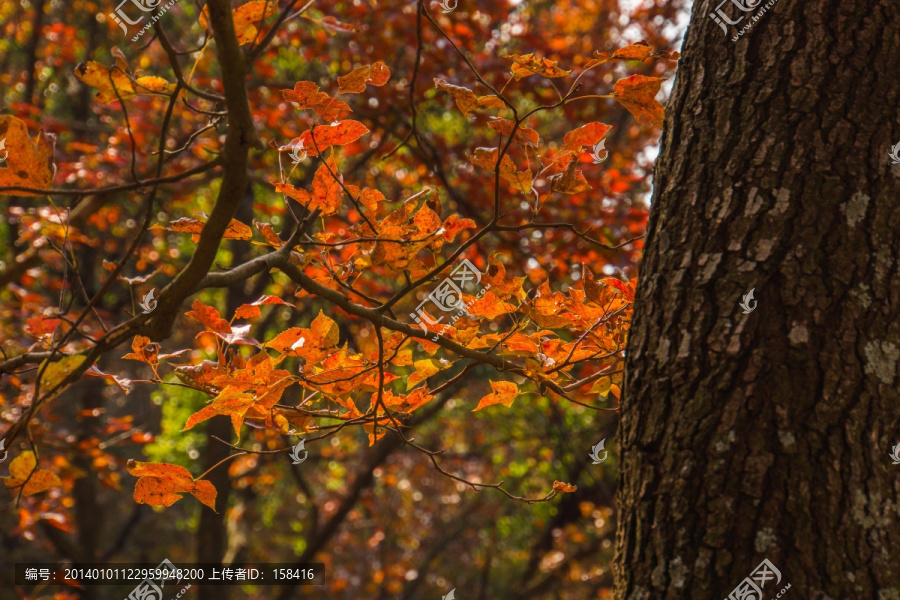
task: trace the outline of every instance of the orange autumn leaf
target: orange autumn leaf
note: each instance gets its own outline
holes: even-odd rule
[[[154,365],[158,364],[158,359],[160,347],[159,343],[152,343],[148,337],[136,335],[132,343],[132,352],[123,356],[123,359],[128,359],[140,361],[150,365]]]
[[[37,469],[37,460],[35,454],[30,450],[24,452],[10,462],[9,467],[10,476],[3,479],[6,488],[16,488],[23,487],[22,492],[23,496],[33,495],[47,490],[51,487],[57,487],[62,485],[58,476],[49,470]]]
[[[537,131],[520,125],[515,132],[515,140],[522,145],[539,146],[539,135]],[[501,134],[507,137],[511,136],[515,122],[507,119],[492,117],[488,123],[488,127]]]
[[[614,86],[614,97],[621,104],[636,118],[639,123],[645,121],[663,128],[664,108],[655,99],[661,85],[664,80],[660,78],[637,75],[633,75],[616,82]]]
[[[493,291],[489,291],[480,298],[471,302],[468,306],[468,312],[473,315],[492,319],[502,315],[514,313],[516,309],[514,305],[501,301]]]
[[[615,288],[623,294],[628,302],[634,302],[634,291],[626,283],[614,278],[606,278],[601,280],[600,282]]]
[[[253,318],[261,316],[260,306],[274,304],[291,306],[287,302],[276,296],[265,295],[256,301],[250,304],[244,304],[236,309],[234,317],[237,318]]]
[[[477,106],[481,108],[485,108],[498,109],[506,108],[506,104],[504,103],[502,99],[497,96],[482,96],[477,98]]]
[[[54,174],[53,157],[56,137],[51,134],[46,134],[43,130],[39,131],[33,139],[29,137],[26,125],[22,120],[10,115],[1,115],[0,120],[0,150],[6,158],[4,168],[0,168],[0,186],[21,186],[45,189],[51,188]],[[17,190],[14,195],[25,196],[41,195]]]
[[[490,385],[493,391],[493,393],[487,395],[482,398],[477,406],[473,411],[477,411],[492,405],[501,404],[509,408],[512,404],[519,392],[516,383],[502,381],[500,382],[489,381]]]
[[[310,210],[321,209],[321,216],[328,216],[337,213],[341,205],[342,197],[342,190],[339,182],[335,177],[337,173],[335,164],[332,159],[328,159],[325,163],[321,164],[317,170],[313,180],[311,192],[286,184],[275,183],[276,190],[285,194]]]
[[[318,85],[309,81],[301,81],[296,83],[293,90],[282,90],[284,100],[298,104],[298,109],[311,109],[326,121],[331,122],[343,119],[350,114],[351,108],[344,102],[335,98],[331,98],[328,94],[319,91]]]
[[[453,214],[446,218],[442,225],[443,230],[442,235],[447,242],[453,242],[458,233],[467,229],[472,229],[477,227],[477,226],[474,220],[467,218],[460,218],[458,214]]]
[[[577,491],[577,486],[563,482],[558,481],[554,481],[552,490],[555,492],[562,493],[571,493]]]
[[[442,79],[438,78],[434,78],[435,87],[450,94],[453,98],[457,106],[465,117],[472,117],[472,111],[479,105],[479,101],[475,94],[470,89],[460,86],[453,85]]]
[[[575,168],[578,162],[576,158],[572,158],[564,173],[549,177],[552,191],[567,194],[575,194],[591,190],[592,189],[584,176],[582,171]]]
[[[382,61],[378,61],[372,64],[357,68],[352,71],[347,75],[338,77],[339,93],[361,93],[365,91],[366,84],[370,84],[376,86],[382,86],[386,84],[390,77],[390,71],[386,64]]]
[[[247,411],[257,402],[254,394],[244,392],[233,386],[227,386],[211,403],[189,417],[182,431],[190,430],[197,424],[217,415],[225,415],[230,416],[236,436],[240,438],[240,430]]]
[[[580,151],[583,146],[592,146],[604,138],[607,133],[611,130],[611,126],[598,122],[590,122],[567,133],[564,137],[562,151],[571,151],[575,152]]]
[[[264,0],[254,0],[238,7],[232,11],[235,33],[240,45],[254,41],[258,35],[257,24],[265,18],[274,14],[277,8],[277,3]],[[205,29],[209,29],[208,16],[208,7],[204,5],[199,18],[200,25]]]
[[[500,168],[499,173],[501,178],[512,184],[513,188],[526,194],[530,194],[532,185],[532,173],[530,169],[526,169],[522,171],[517,171],[514,163],[508,155],[504,155],[503,159],[500,164]],[[474,154],[466,156],[470,162],[475,165],[490,171],[494,172],[496,168],[499,151],[497,148],[489,148],[481,147],[475,149]]]
[[[297,144],[302,143],[303,150],[310,156],[316,156],[329,147],[335,145],[342,146],[353,142],[369,132],[368,128],[360,122],[353,120],[345,120],[327,125],[319,126],[302,133],[297,140]]]
[[[637,43],[618,49],[612,54],[611,59],[636,60],[642,60],[648,57],[652,50],[646,42],[637,42]]]
[[[158,506],[170,506],[175,502],[181,499],[183,493],[190,493],[202,503],[215,511],[216,488],[209,481],[203,480],[195,480],[188,470],[181,466],[164,463],[154,463],[138,462],[130,458],[126,466],[131,475],[139,477],[134,490],[134,498],[137,503]]]
[[[273,227],[270,223],[261,222],[254,219],[253,224],[260,232],[269,245],[276,248],[280,248],[284,245],[284,241],[279,238]]]
[[[518,80],[533,74],[538,74],[548,78],[556,78],[565,76],[572,72],[559,68],[556,62],[545,58],[538,58],[532,53],[524,55],[509,55],[504,57],[514,61],[511,71],[515,79]]]
[[[194,300],[191,306],[192,310],[186,313],[186,316],[193,318],[201,323],[210,331],[216,333],[231,333],[232,329],[228,321],[222,318],[218,311],[213,307],[205,304],[198,300]]]
[[[340,330],[336,323],[328,317],[320,310],[319,314],[313,321],[310,328],[312,336],[312,341],[318,348],[329,348],[337,346],[339,341]]]
[[[166,230],[181,233],[190,233],[192,241],[197,242],[205,225],[204,221],[186,217],[183,217],[171,222],[167,228],[160,225],[153,225],[148,229],[155,230]],[[232,218],[223,235],[223,239],[251,240],[252,236],[252,229],[248,226]]]

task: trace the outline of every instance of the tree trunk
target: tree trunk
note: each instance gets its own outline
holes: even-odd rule
[[[778,1],[753,23],[765,3],[745,14],[733,2],[721,7],[730,21],[746,16],[725,35],[710,15],[720,1],[696,3],[667,115],[627,357],[625,393],[620,414],[616,600],[669,599],[723,600],[766,558],[781,574],[761,587],[763,598],[773,598],[790,583],[785,599],[900,599],[900,575],[895,550],[900,547],[900,466],[893,465],[888,453],[900,440],[900,276],[900,165],[892,166],[887,154],[900,137],[900,9],[894,0]],[[745,315],[739,304],[752,288],[759,307]],[[731,41],[747,23],[753,26],[735,42]]]

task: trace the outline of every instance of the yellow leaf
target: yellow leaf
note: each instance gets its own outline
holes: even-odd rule
[[[96,61],[88,61],[77,66],[74,71],[75,76],[84,83],[99,90],[95,99],[102,104],[107,104],[115,101],[120,97],[123,101],[139,94],[162,93],[170,93],[176,89],[174,85],[159,77],[153,76],[143,76],[133,82],[130,77],[118,67],[108,68]]]
[[[28,135],[27,127],[23,121],[11,115],[1,115],[0,120],[0,158],[6,158],[4,168],[0,168],[0,186],[22,186],[46,189],[52,187],[53,173],[53,157],[55,142],[55,136],[40,131],[33,140]],[[15,195],[32,196],[41,194],[18,191]]]
[[[313,341],[319,348],[330,348],[338,345],[340,332],[337,324],[320,310],[319,314],[313,321],[310,328],[313,337]]]
[[[76,354],[67,356],[60,360],[47,366],[41,378],[41,390],[45,392],[50,390],[63,381],[67,376],[78,368],[84,361],[86,357],[84,355]]]
[[[406,389],[408,391],[431,376],[439,372],[442,368],[439,362],[433,359],[422,359],[424,360],[415,361],[413,365],[416,371],[408,378]]]
[[[490,381],[490,385],[493,391],[493,393],[483,397],[473,412],[492,405],[501,404],[509,408],[512,404],[519,392],[516,383],[502,381],[498,382]]]
[[[3,479],[7,488],[15,488],[23,486],[22,495],[27,496],[42,492],[52,487],[60,486],[61,482],[56,474],[48,470],[36,470],[37,461],[33,451],[26,451],[12,461],[9,466],[10,477]]]

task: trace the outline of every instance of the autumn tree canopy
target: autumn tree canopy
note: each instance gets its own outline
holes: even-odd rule
[[[600,597],[610,589],[612,440],[646,215],[652,154],[664,117],[662,88],[679,59],[663,25],[675,26],[678,6],[647,3],[622,14],[607,2],[433,2],[226,2],[100,5],[81,1],[57,5],[39,0],[0,8],[3,48],[0,193],[4,208],[0,301],[0,434],[10,455],[4,545],[17,560],[323,561],[332,597],[442,595],[454,588],[521,597]],[[611,461],[594,465],[588,453],[605,438]],[[289,455],[301,439],[309,457],[294,465]],[[197,597],[227,597],[229,590],[200,588]],[[85,588],[86,597],[104,598],[102,588]],[[153,538],[153,528],[171,533],[171,540]],[[52,587],[53,598],[76,597]]]

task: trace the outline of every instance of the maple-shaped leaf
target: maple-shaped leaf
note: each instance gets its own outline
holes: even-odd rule
[[[530,169],[526,169],[522,171],[517,171],[515,164],[508,155],[504,155],[500,165],[499,173],[501,178],[511,183],[513,188],[526,194],[530,194],[532,185],[532,173]],[[497,157],[500,151],[496,148],[491,148],[479,147],[474,150],[474,154],[466,156],[470,162],[475,165],[494,172],[497,164]]]
[[[4,168],[0,168],[0,186],[21,186],[45,189],[51,188],[54,174],[53,159],[56,137],[41,130],[33,140],[28,136],[27,126],[22,120],[10,115],[1,115],[0,120],[0,158],[5,158]],[[17,191],[14,195],[25,196],[41,195],[36,193]]]
[[[182,431],[190,430],[197,424],[218,415],[225,415],[230,416],[236,436],[240,439],[240,430],[246,414],[256,401],[254,394],[241,391],[234,387],[228,385],[220,394],[215,397],[211,403],[189,417]]]
[[[254,0],[238,7],[232,11],[235,33],[239,44],[243,45],[257,39],[257,24],[267,17],[276,13],[278,3],[265,0]],[[208,7],[204,5],[199,18],[200,25],[205,29],[209,30],[208,15]]]
[[[639,123],[645,121],[663,128],[664,110],[662,106],[655,98],[664,79],[637,75],[633,75],[615,82],[613,94],[617,101],[621,104],[636,118]]]
[[[340,184],[336,178],[337,174],[336,166],[334,160],[330,158],[321,164],[314,175],[311,192],[286,184],[274,183],[276,190],[285,194],[310,210],[321,209],[321,216],[328,216],[337,213],[340,208],[342,200],[342,190]]]
[[[552,490],[559,493],[571,493],[577,491],[577,486],[572,484],[567,483],[558,481],[554,481]]]
[[[367,83],[375,86],[384,86],[388,81],[391,74],[389,69],[383,61],[376,61],[375,63],[355,69],[345,76],[338,76],[339,93],[364,93]]]
[[[141,94],[167,94],[174,91],[176,85],[160,77],[154,76],[139,77],[132,81],[131,77],[117,67],[108,68],[96,61],[78,64],[74,71],[75,76],[84,83],[99,90],[95,98],[100,104],[107,104],[115,101],[119,98],[125,100]]]
[[[537,131],[520,125],[515,132],[515,141],[522,145],[539,146],[539,135]],[[511,137],[515,122],[510,120],[496,117],[492,117],[487,126],[506,137]]]
[[[501,301],[493,291],[487,291],[482,297],[472,301],[467,305],[467,309],[470,314],[487,318],[492,319],[505,314],[510,314],[516,312],[516,307],[509,303]]]
[[[329,147],[335,145],[342,146],[353,142],[369,132],[368,128],[360,122],[353,120],[344,120],[327,125],[319,126],[304,132],[296,140],[297,144],[302,143],[303,150],[310,156],[316,156]]]
[[[471,113],[478,105],[478,99],[472,90],[464,87],[451,84],[444,80],[439,78],[434,78],[435,87],[440,90],[445,91],[451,95],[459,109],[465,117],[475,116]]]
[[[158,360],[160,348],[160,344],[151,342],[149,338],[141,335],[136,335],[133,340],[132,345],[132,352],[122,357],[124,359],[136,360],[150,365],[154,365],[158,364]]]
[[[437,360],[431,359],[424,359],[414,362],[415,372],[411,374],[407,381],[406,391],[410,390],[423,381],[437,373],[443,368]]]
[[[296,83],[293,90],[282,90],[282,94],[285,100],[297,104],[299,109],[311,109],[326,121],[331,122],[341,120],[350,114],[351,108],[344,102],[319,91],[319,86],[309,81],[301,81]]]
[[[51,487],[61,486],[61,482],[58,476],[49,470],[37,469],[37,460],[35,454],[30,450],[24,452],[10,462],[9,467],[10,476],[3,478],[6,488],[18,488],[23,486],[22,495],[27,496],[36,494],[45,491]]]
[[[493,393],[487,395],[482,398],[477,406],[473,411],[477,411],[492,405],[501,404],[509,408],[512,404],[519,392],[516,384],[512,382],[507,382],[503,381],[499,382],[489,381],[490,385],[493,391]]]
[[[515,333],[507,338],[504,342],[504,345],[510,353],[514,354],[527,356],[532,355],[536,355],[540,350],[539,346],[530,338],[520,333]]]
[[[215,511],[215,501],[217,492],[212,483],[206,480],[195,480],[188,470],[181,466],[164,463],[154,463],[138,462],[129,458],[126,467],[129,473],[134,476],[139,478],[135,486],[134,498],[137,503],[158,506],[170,506],[175,502],[181,499],[183,493],[190,493],[202,503]]]
[[[511,71],[515,79],[518,80],[533,74],[538,74],[548,78],[556,78],[565,76],[572,72],[559,68],[556,62],[545,58],[538,58],[532,53],[524,55],[508,55],[504,57],[514,61]]]
[[[216,333],[231,333],[232,329],[228,321],[222,318],[218,311],[213,307],[203,303],[199,300],[194,300],[191,306],[192,310],[186,313],[186,316],[193,318],[203,324],[207,330]]]

